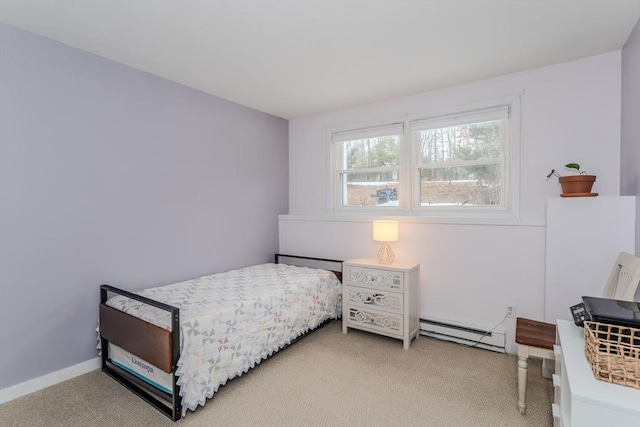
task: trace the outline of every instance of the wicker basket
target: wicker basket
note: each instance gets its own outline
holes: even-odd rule
[[[595,376],[599,380],[640,389],[640,329],[602,323],[584,321],[585,354]]]

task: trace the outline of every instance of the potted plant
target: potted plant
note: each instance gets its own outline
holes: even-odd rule
[[[554,176],[558,177],[558,180],[562,188],[562,197],[590,197],[597,196],[599,193],[591,193],[592,186],[596,180],[596,176],[587,174],[586,171],[582,171],[579,164],[575,163],[567,163],[564,168],[572,169],[576,171],[578,175],[561,176],[554,168],[547,176],[548,179]]]

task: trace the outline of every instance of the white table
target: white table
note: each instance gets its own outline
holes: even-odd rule
[[[640,427],[640,389],[610,383],[598,380],[594,377],[591,367],[585,356],[584,349],[584,330],[573,323],[565,320],[557,320],[557,343],[554,348],[555,356],[556,373],[553,378],[555,388],[553,409],[554,427],[601,427],[605,426],[626,427]]]

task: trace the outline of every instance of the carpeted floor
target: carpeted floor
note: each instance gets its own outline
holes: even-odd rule
[[[163,415],[100,371],[95,371],[4,404],[0,406],[0,426],[118,426],[264,426],[473,426],[544,427],[552,425],[551,408],[553,388],[550,380],[542,378],[540,360],[530,359],[526,415],[520,415],[517,406],[517,357],[423,337],[412,343],[410,350],[403,350],[401,341],[353,330],[343,335],[340,321],[334,321],[262,363],[248,373],[222,387],[207,404],[175,424]]]

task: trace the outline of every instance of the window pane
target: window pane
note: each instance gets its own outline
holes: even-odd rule
[[[431,163],[485,159],[495,159],[501,157],[501,121],[492,121],[488,122],[460,125],[442,128],[424,130],[413,133],[413,137],[418,147],[418,163],[425,164]]]
[[[501,179],[501,169],[499,164],[444,168],[420,168],[420,206],[501,206],[501,189],[500,185]]]
[[[398,174],[398,170],[377,173],[367,173],[363,174],[349,173],[341,175],[342,191],[342,206],[398,206],[399,189]]]
[[[385,136],[342,142],[343,164],[343,169],[355,169],[399,166],[399,135],[392,135],[390,136]]]

